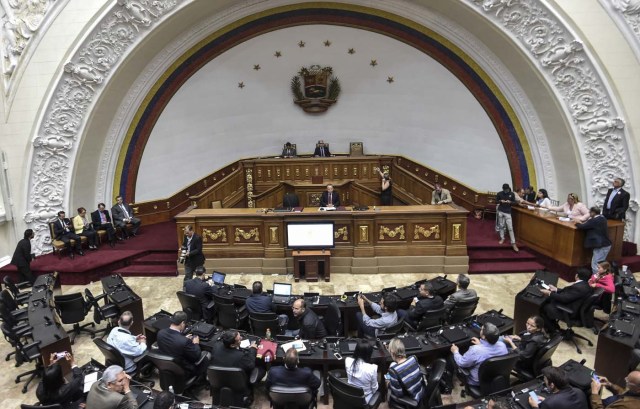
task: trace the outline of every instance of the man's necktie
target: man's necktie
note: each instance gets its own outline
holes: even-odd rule
[[[129,216],[128,212],[124,206],[125,205],[121,205],[121,207],[124,213],[125,217],[125,218],[129,218]]]
[[[328,203],[330,206],[333,202],[332,201],[332,193],[329,193],[328,199]]]
[[[613,189],[609,198],[609,200],[607,204],[607,209],[610,209],[611,207],[612,202],[614,198],[617,193],[617,190]]]

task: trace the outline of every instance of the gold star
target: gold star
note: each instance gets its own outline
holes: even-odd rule
[[[253,69],[257,71],[261,69],[260,65],[259,64],[255,64],[253,67]]]
[[[306,42],[305,44],[305,42],[301,40],[298,44],[299,47],[301,48],[305,47]]]
[[[242,89],[245,87],[245,86],[244,82],[239,82],[238,85],[239,88]]]
[[[370,66],[374,67],[378,65],[377,60],[373,59],[372,61],[371,59]]]
[[[274,55],[276,58],[280,58],[282,55],[283,54],[279,51],[276,51],[274,54]]]
[[[329,40],[325,40],[327,41],[324,41],[324,46],[327,47],[331,46],[331,42]]]
[[[387,82],[390,84],[394,82],[394,77],[391,77],[391,76],[387,78]]]
[[[348,54],[355,54],[355,49],[353,48],[349,48],[348,50]]]

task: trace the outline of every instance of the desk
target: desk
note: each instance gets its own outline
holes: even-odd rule
[[[518,240],[538,252],[568,266],[575,267],[590,265],[591,261],[591,251],[583,247],[585,232],[578,230],[573,222],[561,222],[556,215],[538,210],[530,210],[513,206],[513,226]],[[607,260],[619,260],[622,255],[622,247],[624,228],[624,223],[616,220],[608,220],[608,232],[612,245]]]
[[[104,292],[108,294],[109,300],[117,306],[120,314],[125,311],[130,311],[133,315],[133,323],[130,330],[132,334],[144,334],[143,329],[143,322],[144,316],[142,299],[126,284],[120,275],[112,275],[101,278],[102,287]]]
[[[329,282],[330,280],[330,262],[331,252],[327,250],[315,250],[311,251],[293,251],[294,267],[294,276],[295,282],[299,282],[301,275],[301,264],[304,264],[305,279],[309,282],[317,282],[318,278],[319,272],[323,272],[324,281]]]

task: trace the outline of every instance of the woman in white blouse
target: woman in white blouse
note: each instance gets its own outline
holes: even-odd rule
[[[546,208],[551,205],[551,201],[548,196],[548,193],[546,189],[539,189],[537,193],[537,197],[535,203],[524,201],[522,202],[532,206]]]
[[[370,363],[373,351],[373,347],[372,343],[364,339],[359,339],[356,345],[353,357],[347,357],[345,360],[345,367],[348,378],[348,383],[352,385],[363,389],[366,401],[368,402],[378,389],[378,365]]]
[[[589,210],[585,204],[580,202],[577,195],[573,193],[569,193],[567,198],[567,202],[560,206],[554,207],[552,206],[548,207],[549,210],[558,211],[566,213],[568,217],[575,221],[582,222],[586,221],[590,217]]]

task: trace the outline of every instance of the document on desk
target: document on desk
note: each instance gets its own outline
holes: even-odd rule
[[[291,348],[294,348],[299,352],[307,350],[302,340],[295,340],[281,345],[281,347],[285,353]]]
[[[91,387],[98,379],[98,372],[94,372],[86,375],[85,374],[84,381],[83,393],[87,393],[90,391]]]
[[[332,206],[330,207],[321,207],[317,210],[322,211],[335,211],[336,209],[336,208]]]

